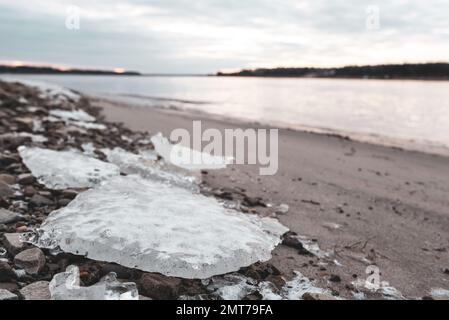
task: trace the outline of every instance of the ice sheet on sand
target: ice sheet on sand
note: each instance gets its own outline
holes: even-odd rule
[[[82,110],[71,110],[71,111],[59,109],[52,109],[54,110],[50,110],[49,114],[54,117],[56,117],[62,120],[68,121],[69,120],[79,121],[86,122],[94,122],[96,119],[92,116]]]
[[[196,192],[200,190],[197,184],[201,182],[201,177],[196,174],[175,168],[168,167],[160,164],[155,158],[151,152],[143,152],[140,154],[135,154],[117,147],[111,150],[105,148],[100,150],[106,155],[108,161],[118,166],[123,173],[130,174],[137,174],[145,178],[151,179],[164,182],[189,189]]]
[[[92,259],[117,263],[129,267],[184,278],[207,278],[214,275],[227,273],[259,261],[265,261],[271,258],[271,252],[280,241],[280,237],[288,230],[276,220],[269,218],[261,218],[255,215],[248,215],[223,208],[215,199],[192,193],[185,189],[131,175],[113,177],[95,188],[82,193],[67,206],[50,214],[37,233],[35,239],[28,240],[42,247],[53,247],[57,245],[65,252],[86,256]]]
[[[119,168],[113,164],[107,163],[94,158],[89,157],[77,152],[71,151],[57,151],[40,148],[30,148],[22,146],[18,149],[23,161],[40,183],[44,184],[48,188],[53,189],[78,188],[91,187],[108,178],[120,174]]]
[[[200,152],[177,144],[171,144],[167,138],[163,137],[161,133],[158,133],[151,138],[151,140],[157,153],[166,161],[174,165],[187,170],[205,170],[222,169],[232,162],[232,158],[226,158],[217,156],[213,156],[209,154]]]
[[[105,276],[97,283],[89,287],[81,287],[80,284],[79,271],[78,267],[72,265],[67,267],[66,271],[55,275],[49,285],[49,288],[52,300],[138,300],[139,298],[137,288],[135,283],[122,283],[117,280],[116,274],[112,272]]]

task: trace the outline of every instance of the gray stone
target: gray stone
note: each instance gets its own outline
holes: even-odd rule
[[[27,300],[50,300],[51,298],[50,292],[49,289],[49,282],[47,281],[40,281],[33,283],[21,289],[20,292],[26,301]]]
[[[52,205],[54,203],[51,200],[41,195],[37,194],[35,194],[31,199],[30,201],[33,205],[38,206]]]
[[[20,233],[7,233],[5,234],[4,235],[4,239],[3,244],[7,251],[12,254],[16,254],[23,250],[25,246],[25,243],[21,242],[20,239]]]
[[[7,174],[0,174],[0,182],[3,182],[9,185],[12,185],[16,183],[16,179],[15,176]]]
[[[44,253],[38,248],[31,248],[33,249],[28,249],[21,252],[15,256],[14,261],[15,265],[22,268],[29,274],[39,274],[45,266],[46,261]]]
[[[0,208],[0,224],[6,224],[15,222],[20,220],[21,218],[22,217],[18,214],[5,209]]]
[[[14,194],[14,190],[7,184],[4,182],[0,181],[0,198],[6,198],[10,197]]]
[[[14,294],[9,291],[4,289],[0,289],[0,301],[11,300],[18,300],[18,296]]]

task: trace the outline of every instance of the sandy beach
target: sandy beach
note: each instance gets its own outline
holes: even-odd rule
[[[449,289],[449,238],[449,158],[353,141],[340,137],[289,130],[279,130],[279,172],[273,176],[258,176],[258,167],[249,165],[235,165],[223,170],[205,172],[202,179],[213,189],[244,188],[247,195],[262,198],[264,203],[289,204],[289,213],[276,215],[280,221],[292,231],[309,239],[325,253],[330,253],[326,259],[298,253],[296,249],[283,245],[274,250],[271,263],[288,276],[293,276],[294,270],[299,270],[308,277],[339,292],[343,297],[348,297],[356,282],[367,278],[366,270],[369,265],[378,265],[382,283],[387,287],[394,287],[407,298],[420,298],[431,296],[431,289]],[[92,104],[102,108],[106,121],[121,122],[129,129],[167,135],[175,128],[192,129],[192,120],[201,120],[204,128],[259,128],[256,124],[217,119],[207,115],[174,110],[148,109],[93,99]],[[257,213],[271,215],[270,208],[258,207]]]

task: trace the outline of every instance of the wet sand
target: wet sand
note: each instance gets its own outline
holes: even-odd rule
[[[267,202],[276,204],[285,203],[290,206],[289,213],[278,216],[279,220],[294,232],[315,240],[323,251],[332,251],[337,262],[324,265],[320,259],[299,254],[292,248],[282,245],[275,249],[271,262],[284,273],[290,275],[296,270],[349,298],[352,281],[368,277],[365,271],[368,265],[376,265],[380,268],[381,278],[410,298],[429,296],[432,288],[449,288],[449,158],[348,140],[339,137],[289,130],[279,130],[279,172],[273,176],[258,176],[258,166],[248,165],[234,165],[224,170],[210,171],[202,177],[208,185],[215,188],[228,187],[243,187],[249,196],[260,196]],[[220,130],[227,128],[258,128],[258,125],[218,119],[205,115],[172,110],[152,109],[120,105],[96,99],[93,104],[103,107],[106,121],[122,122],[131,129],[167,135],[175,128],[192,129],[192,120],[202,120],[203,128],[216,128]],[[268,208],[260,208],[260,213],[269,212]],[[334,278],[337,274],[341,280]]]

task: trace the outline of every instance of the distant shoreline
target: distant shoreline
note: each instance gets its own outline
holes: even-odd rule
[[[398,64],[366,66],[349,66],[338,68],[271,68],[248,69],[230,73],[218,72],[215,76],[224,77],[230,76],[247,77],[292,78],[324,78],[353,79],[402,80],[449,80],[449,63],[425,63],[423,64]]]

